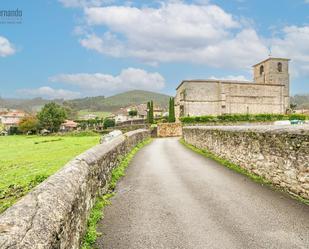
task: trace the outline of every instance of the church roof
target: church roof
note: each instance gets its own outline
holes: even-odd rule
[[[289,61],[291,60],[287,58],[272,57],[270,57],[252,66],[253,67],[254,67],[261,64],[267,62],[265,61],[274,60]]]

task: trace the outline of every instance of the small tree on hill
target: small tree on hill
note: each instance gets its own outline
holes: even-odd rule
[[[37,115],[38,120],[41,127],[42,128],[46,129],[52,132],[56,132],[59,131],[61,125],[65,120],[67,116],[65,111],[64,108],[57,104],[53,102],[46,104],[42,109]]]
[[[154,123],[154,119],[153,106],[153,101],[151,101],[147,103],[147,119],[148,123],[152,124]]]
[[[136,117],[138,113],[137,110],[133,110],[135,109],[131,110],[128,112],[129,116],[134,117],[135,115]]]
[[[172,96],[169,100],[169,111],[168,122],[172,123],[175,122],[175,110],[174,103],[174,99]]]
[[[106,129],[110,127],[114,127],[115,125],[115,120],[114,119],[106,118],[104,121],[103,125],[104,129]]]
[[[37,131],[39,126],[39,122],[37,118],[38,117],[32,116],[27,116],[29,117],[24,117],[19,123],[19,130],[23,133],[29,133],[27,132],[36,133]]]

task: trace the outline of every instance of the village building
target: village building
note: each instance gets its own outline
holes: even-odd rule
[[[60,130],[60,131],[65,132],[76,130],[78,126],[78,123],[75,122],[71,120],[66,120],[62,125],[61,123]]]
[[[120,108],[119,110],[114,113],[113,118],[114,118],[116,123],[120,123],[135,120],[146,120],[147,118],[147,104],[141,104],[137,105],[132,105],[124,108]],[[164,110],[158,106],[154,106],[153,115],[154,113],[154,118],[159,118],[163,116]],[[136,115],[130,115],[130,111],[135,111],[137,112]]]
[[[11,111],[1,114],[0,119],[1,124],[4,125],[5,129],[7,130],[11,128],[12,127],[17,127],[22,118],[24,118],[26,115],[26,113],[21,111],[13,110],[15,111]]]
[[[185,80],[177,87],[177,91],[175,99],[175,113],[177,118],[185,116],[219,115],[228,114],[264,114],[268,113],[273,114],[285,114],[289,107],[289,59],[281,58],[269,58],[253,66],[254,77],[253,82],[226,80]]]
[[[147,118],[147,105],[145,104],[141,104],[137,105],[132,105],[124,108],[120,108],[119,110],[114,113],[114,118],[116,123],[120,123],[132,120],[143,120]],[[130,115],[130,111],[136,111],[136,115]]]

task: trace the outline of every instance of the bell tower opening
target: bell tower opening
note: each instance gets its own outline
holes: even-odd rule
[[[271,57],[253,66],[254,74],[254,82],[258,84],[275,85],[282,85],[282,95],[281,93],[282,102],[286,109],[290,108],[289,107],[289,96],[290,92],[289,89],[290,85],[289,78],[289,59],[283,58],[273,58]]]

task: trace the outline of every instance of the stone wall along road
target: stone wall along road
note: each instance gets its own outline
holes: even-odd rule
[[[127,153],[137,144],[150,136],[149,130],[136,130],[117,137],[109,142],[95,146],[72,160],[59,171],[34,189],[27,195],[14,205],[0,215],[0,249],[49,249],[47,248],[75,249],[79,248],[86,226],[88,216],[96,198],[97,194],[103,194],[107,187],[107,183],[114,167],[119,163],[120,157]]]
[[[186,142],[195,146],[201,149],[205,149],[246,169],[264,178],[294,194],[298,195],[309,200],[309,125],[287,126],[269,126],[194,126],[183,128],[183,137]]]

